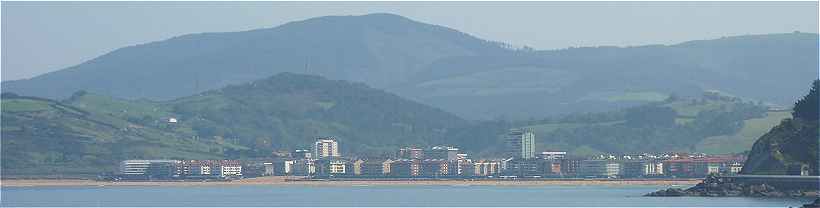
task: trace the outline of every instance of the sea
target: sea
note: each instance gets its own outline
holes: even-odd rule
[[[593,207],[799,207],[803,204],[811,202],[813,198],[680,197],[642,197],[643,194],[670,187],[651,185],[621,185],[615,186],[599,185],[507,186],[457,185],[394,185],[313,186],[305,185],[231,185],[227,186],[102,186],[64,187],[60,186],[48,187],[3,187],[0,191],[0,206],[7,207],[194,207]]]

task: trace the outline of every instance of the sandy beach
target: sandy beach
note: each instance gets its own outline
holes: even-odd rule
[[[461,179],[441,180],[358,180],[332,181],[301,181],[285,180],[289,177],[279,176],[272,176],[229,181],[210,181],[206,182],[198,181],[136,181],[116,182],[70,179],[57,180],[47,179],[6,179],[0,180],[0,186],[5,187],[32,187],[55,186],[224,186],[247,185],[275,185],[279,186],[290,185],[321,186],[353,186],[398,185],[462,185],[466,186],[477,185],[504,186],[537,186],[570,185],[580,186],[585,185],[665,185],[669,186],[674,185],[689,186],[694,185],[701,181],[700,179],[628,179],[610,180],[606,179],[588,180],[581,179],[575,180],[558,179],[552,180],[547,179],[522,181],[514,180],[465,180]],[[292,177],[288,179],[298,179]]]

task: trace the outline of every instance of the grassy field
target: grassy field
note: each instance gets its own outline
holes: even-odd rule
[[[742,152],[751,149],[751,147],[758,138],[769,131],[773,127],[780,123],[781,120],[791,117],[790,112],[768,112],[766,117],[746,120],[742,129],[734,135],[728,135],[709,137],[700,142],[696,147],[696,151],[707,153],[717,153]]]
[[[38,100],[20,99],[4,99],[2,102],[2,110],[9,112],[18,112],[35,111],[46,110],[50,109],[48,102]]]

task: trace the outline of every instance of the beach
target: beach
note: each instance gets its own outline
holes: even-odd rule
[[[31,187],[54,186],[231,186],[254,185],[283,185],[328,186],[382,186],[405,185],[460,185],[469,186],[473,185],[482,186],[550,186],[554,185],[571,186],[598,185],[610,185],[614,186],[625,185],[655,185],[670,186],[674,185],[689,186],[699,183],[702,179],[550,179],[528,180],[490,180],[484,179],[480,180],[460,179],[420,180],[384,180],[374,179],[318,180],[301,180],[301,178],[282,176],[271,176],[228,181],[120,181],[116,182],[74,179],[6,179],[0,180],[0,187]]]

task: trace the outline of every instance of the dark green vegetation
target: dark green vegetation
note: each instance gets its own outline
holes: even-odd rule
[[[284,73],[266,79],[227,87],[169,101],[155,102],[144,100],[123,100],[81,91],[61,102],[6,93],[2,99],[2,154],[3,174],[53,173],[58,170],[65,174],[95,173],[112,170],[119,160],[134,159],[184,158],[193,159],[258,157],[269,156],[274,149],[281,150],[301,148],[309,149],[316,136],[334,136],[338,138],[344,153],[362,155],[388,153],[404,145],[437,145],[448,129],[467,125],[466,121],[451,114],[357,83],[327,80],[322,77]],[[167,122],[171,118],[179,119],[177,123]]]
[[[469,119],[511,118],[517,120],[580,112],[601,112],[663,100],[671,94],[693,97],[706,90],[717,90],[746,98],[785,105],[797,99],[803,83],[815,78],[818,65],[818,35],[802,33],[740,36],[687,42],[673,45],[655,45],[635,47],[599,47],[541,51],[526,49],[513,49],[501,43],[483,40],[448,28],[416,22],[399,16],[387,14],[321,17],[286,24],[273,28],[237,32],[192,34],[156,42],[122,48],[79,65],[26,80],[3,82],[3,90],[29,95],[63,99],[80,90],[122,98],[145,98],[167,100],[263,78],[282,72],[316,74],[333,79],[357,81],[448,111]]]
[[[781,175],[786,174],[789,167],[808,165],[811,175],[818,175],[818,144],[820,141],[818,123],[818,88],[820,88],[820,82],[815,81],[808,95],[799,100],[795,105],[792,119],[785,119],[780,124],[757,140],[749,153],[748,159],[742,171],[743,174],[768,174]]]
[[[253,147],[261,155],[268,155],[272,149],[309,148],[317,136],[334,136],[338,138],[343,152],[360,154],[390,152],[402,145],[435,145],[449,129],[467,125],[466,121],[446,112],[407,100],[381,90],[370,88],[363,84],[329,80],[316,76],[283,73],[269,78],[239,85],[232,86],[166,102],[161,105],[184,121],[184,125],[194,130],[200,138],[219,137],[228,140],[234,140],[239,145]]]

